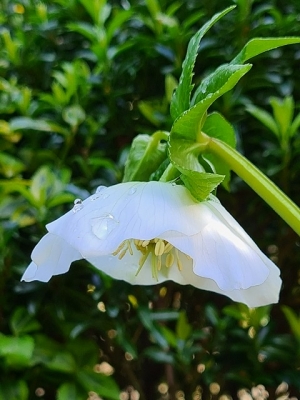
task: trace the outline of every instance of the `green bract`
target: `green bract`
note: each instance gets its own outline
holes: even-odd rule
[[[171,104],[171,115],[175,120],[172,126],[169,141],[169,156],[172,163],[182,174],[182,179],[195,197],[200,201],[206,198],[217,185],[223,181],[224,186],[228,189],[230,168],[226,163],[217,156],[211,153],[203,143],[201,136],[202,131],[208,135],[219,139],[235,148],[234,131],[230,124],[219,114],[207,115],[208,108],[221,96],[236,86],[239,81],[250,69],[252,65],[242,63],[262,53],[285,45],[299,43],[300,38],[257,38],[249,41],[231,63],[222,65],[203,80],[192,95],[193,86],[192,82],[193,70],[200,42],[203,36],[211,26],[233,8],[231,7],[216,15],[194,35],[189,44],[187,54],[183,64],[182,71],[178,86],[173,96]],[[205,173],[206,168],[199,158],[200,154],[208,162],[213,173]],[[204,151],[208,154],[203,155]]]

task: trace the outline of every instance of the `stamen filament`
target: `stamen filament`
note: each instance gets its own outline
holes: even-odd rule
[[[112,255],[116,256],[124,247],[126,243],[126,241],[123,241],[118,247],[112,254]]]

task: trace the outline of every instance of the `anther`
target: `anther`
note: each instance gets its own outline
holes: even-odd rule
[[[174,263],[175,258],[173,254],[172,253],[168,253],[166,257],[166,259],[165,263],[167,268],[170,268]]]
[[[167,253],[173,249],[173,245],[168,242],[167,243],[165,246],[164,254],[165,253]]]
[[[176,260],[177,266],[180,272],[182,269],[182,265],[181,261],[179,257],[179,254],[178,249],[175,249]]]
[[[126,243],[126,241],[123,241],[118,247],[112,254],[112,255],[116,256],[124,247]]]
[[[155,249],[154,251],[156,256],[162,256],[160,255],[164,254],[165,250],[165,245],[163,240],[159,240],[156,242]]]

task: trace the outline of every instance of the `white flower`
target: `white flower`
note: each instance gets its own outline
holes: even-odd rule
[[[149,285],[171,280],[183,284],[190,284],[199,288],[223,294],[236,301],[255,307],[277,302],[281,284],[279,270],[261,251],[235,220],[214,197],[202,202],[196,202],[185,187],[161,182],[128,182],[109,187],[100,187],[95,194],[83,201],[75,200],[73,209],[57,220],[47,225],[48,232],[41,240],[32,252],[32,262],[25,272],[22,279],[26,281],[38,280],[46,282],[54,275],[67,272],[72,262],[84,258],[96,267],[114,278],[124,280],[132,284]]]

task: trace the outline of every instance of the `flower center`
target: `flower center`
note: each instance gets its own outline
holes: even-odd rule
[[[151,256],[151,263],[152,277],[158,280],[158,271],[160,271],[163,265],[164,267],[169,268],[176,264],[179,270],[182,271],[182,263],[180,259],[180,251],[171,244],[165,240],[157,238],[149,240],[145,240],[131,239],[123,241],[116,250],[111,254],[118,257],[120,261],[128,251],[130,255],[133,255],[133,245],[141,254],[139,261],[139,266],[135,276],[137,276],[140,271],[145,263],[150,254]]]

